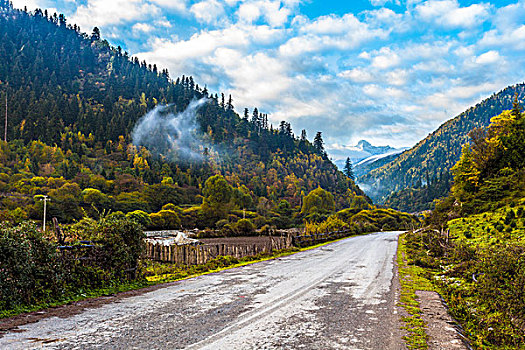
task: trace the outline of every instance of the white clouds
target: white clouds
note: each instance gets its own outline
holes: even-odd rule
[[[77,7],[76,11],[70,21],[78,24],[82,27],[89,28],[96,26],[115,25],[159,15],[161,11],[157,7],[149,3],[145,3],[141,0],[115,0],[111,1],[101,0],[89,0],[86,5],[81,5]]]
[[[193,75],[198,85],[207,85],[210,90],[231,93],[238,111],[256,106],[268,113],[273,121],[291,120],[296,131],[305,128],[311,136],[317,131],[323,131],[327,144],[341,144],[358,134],[357,138],[370,137],[370,141],[408,146],[427,134],[440,122],[457,114],[483,97],[525,77],[521,72],[525,66],[525,22],[525,0],[501,8],[479,0],[469,1],[468,5],[460,5],[460,0],[369,0],[373,7],[359,13],[329,14],[314,18],[302,13],[301,0],[87,0],[78,6],[70,23],[76,22],[87,28],[101,26],[104,37],[123,39],[127,45],[133,45],[139,59],[168,68],[172,76]],[[55,4],[55,0],[30,0],[32,5]]]
[[[385,87],[375,84],[368,84],[370,85],[365,85],[363,88],[363,92],[368,95],[372,97],[379,98],[392,97],[397,98],[401,98],[405,96],[404,92],[401,90],[397,88],[389,87]]]
[[[503,31],[508,31],[514,29],[523,25],[523,18],[525,18],[525,1],[521,0],[513,4],[497,9],[496,14],[493,21],[496,27]]]
[[[482,54],[477,57],[475,57],[474,62],[477,64],[483,65],[487,65],[496,63],[501,62],[502,58],[498,52],[493,50],[492,50]]]
[[[257,0],[247,1],[240,5],[237,11],[237,16],[240,21],[251,24],[256,21],[262,16],[268,24],[273,27],[282,27],[287,21],[292,12],[290,7],[285,6],[281,6],[281,1]],[[291,7],[296,6],[292,2]]]
[[[185,0],[149,0],[153,3],[165,9],[173,10],[181,13],[187,10],[186,9],[187,1]]]
[[[402,86],[408,83],[409,74],[408,71],[403,69],[397,69],[392,71],[391,71],[386,74],[386,78],[387,82],[391,85]]]
[[[137,24],[133,25],[132,30],[135,32],[141,32],[148,33],[154,30],[154,28],[150,25],[146,23],[135,23]]]
[[[262,53],[247,56],[236,50],[222,48],[217,50],[212,58],[206,61],[215,65],[220,71],[224,72],[231,82],[231,86],[230,90],[234,96],[238,96],[237,101],[245,105],[256,105],[260,106],[267,103],[282,99],[287,93],[292,85],[292,81],[288,76],[289,67],[285,63],[278,59]]]
[[[375,68],[384,69],[394,67],[400,64],[401,60],[398,54],[387,47],[383,47],[376,56],[372,58],[371,66]]]
[[[341,17],[335,15],[323,16],[314,21],[302,26],[301,31],[312,34],[319,34],[323,35],[336,34],[340,35],[348,32],[357,30],[361,27],[366,27],[366,24],[361,22],[352,14],[346,14]]]
[[[367,83],[376,81],[376,77],[366,70],[361,68],[354,68],[354,69],[343,71],[338,74],[339,77],[351,80],[352,81],[358,83]]]
[[[426,102],[435,107],[442,108],[446,108],[451,106],[464,105],[459,100],[469,99],[481,95],[485,95],[494,92],[501,87],[500,83],[486,83],[479,85],[455,86],[445,91],[435,93],[427,97]]]
[[[481,45],[491,47],[489,46],[507,47],[508,49],[512,49],[525,50],[525,25],[522,25],[516,28],[505,28],[502,30],[492,30],[485,33],[480,43]]]
[[[327,16],[323,16],[313,21],[309,21],[303,17],[298,18],[295,22],[301,35],[293,37],[279,48],[280,53],[285,56],[297,56],[309,53],[320,53],[326,50],[338,50],[342,51],[354,49],[365,43],[375,39],[386,39],[390,33],[390,29],[371,29],[367,24],[360,21],[352,14],[348,14],[341,17],[333,15]]]
[[[421,20],[428,22],[433,22],[444,27],[457,28],[469,28],[480,24],[488,18],[489,14],[490,6],[486,4],[473,4],[467,7],[460,7],[457,0],[430,0],[417,5],[415,11]]]
[[[224,18],[225,13],[224,8],[220,2],[216,0],[207,0],[196,3],[190,7],[190,11],[195,17],[198,21],[203,22],[209,24],[216,24],[219,20]]]
[[[172,26],[172,24],[166,19],[159,19],[154,22],[157,27],[171,28]]]

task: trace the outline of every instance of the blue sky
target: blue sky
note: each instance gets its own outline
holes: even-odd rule
[[[13,0],[16,7],[49,8],[65,14],[70,22],[79,24],[83,31],[90,32],[94,26],[99,26],[103,36],[114,45],[120,45],[133,55],[169,70],[172,77],[191,74],[200,85],[206,84],[212,90],[232,94],[237,111],[255,107],[269,115],[275,125],[281,120],[290,121],[297,135],[304,127],[311,139],[317,131],[322,131],[329,154],[336,159],[344,157],[350,146],[363,138],[377,145],[412,146],[443,123],[479,101],[508,86],[525,80],[525,1],[396,0],[162,0]]]

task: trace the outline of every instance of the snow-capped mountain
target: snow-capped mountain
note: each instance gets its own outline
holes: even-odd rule
[[[345,146],[337,149],[329,150],[330,156],[331,154],[334,159],[335,164],[341,169],[343,169],[347,157],[349,157],[353,165],[356,177],[360,176],[393,160],[401,153],[408,148],[396,148],[389,146],[375,146],[365,140],[361,140],[354,146]]]

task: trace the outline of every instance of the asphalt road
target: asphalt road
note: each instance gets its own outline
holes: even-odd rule
[[[183,281],[140,295],[127,298],[65,318],[50,317],[21,327],[0,337],[0,349],[29,349],[38,348],[63,349],[311,349],[404,349],[396,303],[398,295],[394,267],[394,259],[399,231],[350,238],[294,255]]]

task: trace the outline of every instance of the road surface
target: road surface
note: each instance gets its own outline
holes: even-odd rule
[[[396,305],[398,290],[395,282],[394,259],[399,231],[350,238],[318,248],[289,256],[178,282],[167,287],[124,299],[65,318],[51,317],[21,327],[4,335],[0,340],[0,349],[30,349],[34,348],[65,349],[268,349],[404,349]]]

